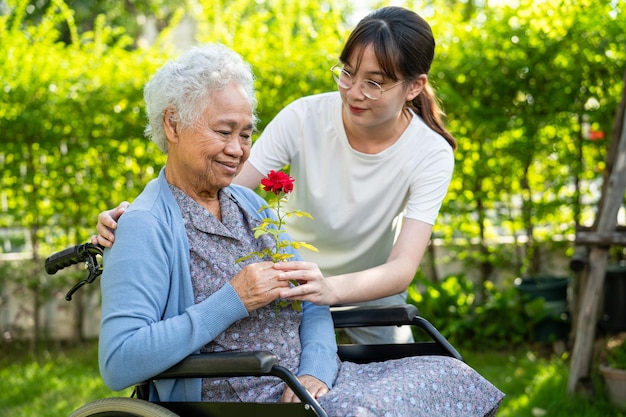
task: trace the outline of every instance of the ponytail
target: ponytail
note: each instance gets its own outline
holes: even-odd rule
[[[449,143],[453,150],[457,150],[457,142],[450,132],[445,129],[442,119],[446,116],[445,115],[440,106],[437,98],[430,84],[427,84],[420,94],[407,104],[418,115],[419,115],[430,128],[439,134]]]

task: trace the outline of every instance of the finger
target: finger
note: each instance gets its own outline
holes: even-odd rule
[[[318,379],[309,375],[305,375],[300,377],[299,378],[306,389],[314,398],[318,398],[328,392],[328,388],[325,383]]]
[[[115,209],[111,210],[110,210],[109,214],[111,218],[111,220],[117,221],[126,210],[129,207],[130,203],[126,201],[122,201]]]
[[[111,229],[103,224],[100,220],[96,225],[96,229],[99,235],[104,236],[106,237],[107,235],[112,234]]]
[[[105,226],[98,224],[96,227],[98,234],[98,243],[102,244],[103,241],[113,242],[114,240],[114,234],[110,229]]]
[[[256,271],[263,284],[268,290],[274,290],[289,287],[289,279],[280,279],[280,276],[284,274],[284,273],[275,270],[272,262],[263,262],[256,264],[258,269]]]
[[[308,389],[310,390],[313,397],[317,399],[318,398],[328,393],[330,391],[329,390],[326,386],[322,384],[315,389]]]
[[[297,261],[291,261],[287,262],[278,262],[274,264],[274,268],[279,270],[286,271],[304,270],[308,270],[312,269],[315,264],[309,262]]]
[[[112,240],[108,240],[103,237],[100,235],[98,235],[97,238],[97,244],[99,244],[103,246],[104,247],[110,248],[112,245],[113,244]]]
[[[319,278],[311,274],[306,274],[301,271],[294,271],[292,272],[285,272],[281,273],[276,277],[278,281],[285,282],[297,281],[299,285],[303,285],[314,281]]]
[[[273,267],[274,263],[270,261],[261,261],[263,262],[259,262],[252,264],[251,263],[251,267],[261,271],[275,272]]]
[[[289,387],[286,387],[281,398],[281,402],[289,403],[292,402],[300,402],[298,398],[297,397]]]
[[[284,289],[279,292],[279,297],[284,299],[291,300],[307,300],[307,295],[312,294],[308,287],[305,283],[304,285],[298,285],[300,286],[289,287]]]
[[[102,212],[98,216],[98,224],[109,229],[114,230],[117,228],[117,220],[121,214],[116,212],[114,208],[113,211]]]
[[[280,279],[301,279],[312,280],[318,278],[324,278],[315,264],[310,268],[308,264],[304,264],[302,268],[296,267],[285,268],[281,265],[279,266],[275,266],[279,264],[275,264],[274,269],[280,271]],[[290,262],[283,262],[286,263],[292,263]]]

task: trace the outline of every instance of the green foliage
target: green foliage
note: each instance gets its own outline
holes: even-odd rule
[[[0,66],[0,130],[11,134],[0,154],[2,173],[0,191],[0,227],[16,226],[30,230],[36,253],[82,241],[93,232],[97,213],[139,193],[148,180],[154,177],[165,159],[155,147],[143,138],[143,85],[159,65],[175,51],[167,39],[173,26],[164,31],[152,49],[135,48],[134,40],[119,26],[112,26],[112,22],[119,22],[119,10],[96,7],[104,13],[88,19],[84,12],[85,5],[75,4],[76,12],[60,0],[33,6],[26,0],[7,1],[8,14],[0,16],[0,36],[12,42],[0,42],[0,55],[8,57]],[[320,67],[319,62],[337,54],[345,33],[342,15],[344,7],[285,1],[259,3],[252,1],[236,1],[221,5],[207,3],[187,12],[197,17],[198,39],[202,41],[218,41],[232,46],[251,62],[258,77],[261,120],[265,123],[286,103],[301,95],[334,88],[325,64]],[[136,12],[153,13],[173,25],[181,21],[169,1],[162,1],[150,8],[146,2],[132,2]]]
[[[294,257],[293,253],[285,252],[290,248],[297,250],[304,248],[317,252],[317,248],[312,245],[305,242],[280,239],[281,235],[287,232],[284,228],[286,218],[294,216],[299,217],[313,218],[309,213],[297,210],[289,211],[285,211],[284,208],[287,203],[288,198],[288,194],[282,191],[277,195],[273,193],[270,194],[270,200],[271,204],[260,207],[257,212],[262,213],[266,210],[271,210],[276,214],[276,219],[268,217],[262,218],[258,226],[253,228],[255,238],[257,239],[264,235],[270,235],[275,243],[273,248],[267,247],[259,251],[255,251],[243,257],[237,259],[237,263],[251,258],[268,259],[277,262],[284,262]],[[294,280],[293,285],[299,285]]]
[[[582,205],[585,200],[595,205],[597,194],[592,193],[602,177],[602,169],[608,141],[593,142],[585,140],[584,129],[589,126],[609,134],[622,84],[622,77],[626,54],[623,47],[625,15],[616,3],[587,1],[536,2],[525,0],[510,6],[476,8],[472,14],[456,13],[434,16],[433,26],[438,35],[439,54],[431,72],[431,80],[437,85],[449,118],[449,127],[459,141],[456,172],[442,211],[444,219],[437,228],[448,241],[454,237],[477,237],[487,246],[501,235],[513,236],[527,235],[526,256],[517,273],[537,273],[536,244],[559,235],[572,234],[576,225],[590,220],[588,208]]]
[[[50,248],[82,240],[92,231],[96,212],[136,195],[163,163],[164,156],[142,137],[143,120],[142,85],[157,67],[175,51],[176,24],[191,18],[198,42],[217,41],[231,46],[252,63],[257,79],[261,128],[287,103],[300,96],[336,89],[327,69],[334,64],[350,27],[350,2],[295,2],[288,0],[199,2],[192,6],[186,2],[136,0],[112,7],[101,2],[55,1],[32,3],[25,0],[5,1],[7,14],[0,16],[0,36],[11,42],[0,42],[0,53],[7,58],[0,64],[0,127],[7,137],[0,158],[2,177],[0,197],[0,226],[16,225],[29,229]],[[449,128],[458,138],[457,169],[435,233],[444,239],[478,237],[487,245],[502,233],[515,236],[529,233],[540,241],[572,232],[576,222],[587,220],[578,203],[589,196],[601,176],[606,142],[583,141],[584,126],[609,133],[616,101],[619,95],[624,57],[623,12],[613,3],[563,1],[558,8],[549,3],[539,5],[527,0],[513,6],[473,7],[443,2],[435,8],[416,2],[410,5],[429,19],[437,38],[438,50],[429,79],[437,88],[449,117]],[[161,34],[152,49],[138,48],[142,30],[138,24],[154,17]],[[495,258],[486,251],[482,264]],[[518,268],[531,269],[529,259]],[[55,232],[40,230],[49,227],[61,228]]]
[[[72,13],[75,27],[60,22],[59,29],[59,40],[65,43],[72,43],[72,37],[77,32],[83,33],[93,31],[99,19],[103,17],[114,27],[123,27],[133,38],[136,44],[141,42],[143,27],[148,18],[154,19],[159,27],[166,26],[174,17],[178,9],[185,6],[178,1],[168,0],[130,0],[122,2],[109,3],[98,0],[65,0],[64,3]],[[24,21],[34,25],[38,24],[47,13],[59,5],[59,0],[40,0],[35,2],[29,2],[24,19]]]
[[[533,323],[543,318],[543,305],[538,305],[539,311],[526,311],[518,293],[512,285],[507,285],[497,289],[493,283],[487,281],[482,288],[478,288],[472,281],[462,276],[449,276],[438,283],[432,283],[418,272],[415,282],[409,289],[408,301],[417,306],[421,315],[431,321],[439,331],[455,345],[462,348],[477,349],[484,347],[491,349],[502,349],[520,345],[529,339]],[[478,302],[476,296],[479,291],[483,292],[485,298],[483,302]]]
[[[351,2],[252,0],[182,2],[133,0],[122,3],[68,0],[39,1],[9,0],[3,2],[0,17],[0,128],[3,146],[0,152],[0,228],[25,231],[13,246],[32,246],[34,263],[41,266],[42,255],[85,240],[94,232],[97,212],[137,195],[163,164],[166,158],[144,136],[142,85],[165,60],[177,52],[179,23],[192,21],[196,42],[217,41],[230,46],[251,63],[257,77],[260,129],[286,104],[300,96],[337,89],[328,70],[335,62],[351,25]],[[507,291],[490,288],[491,274],[505,263],[516,276],[542,269],[537,247],[552,239],[571,236],[576,225],[592,222],[608,141],[588,141],[588,130],[601,131],[609,138],[626,64],[626,16],[619,2],[576,1],[542,2],[523,0],[495,5],[435,0],[406,2],[430,21],[437,40],[436,56],[430,75],[448,115],[448,127],[459,141],[455,174],[434,231],[467,267],[480,270],[481,278],[473,289],[460,276],[458,285],[475,299],[448,300],[442,311],[453,305],[457,315],[455,327],[470,337],[472,326],[501,340],[520,338],[520,332],[496,336],[507,326],[489,325],[480,311],[503,311],[512,298]],[[155,20],[159,34],[151,47],[146,47],[143,22]],[[35,273],[17,277],[26,287],[46,279]],[[513,237],[514,249],[498,245],[500,236]],[[515,320],[511,326],[519,332],[525,326]],[[476,296],[489,304],[475,305]],[[478,252],[469,242],[478,242]]]
[[[229,0],[213,1],[201,0],[196,19],[198,27],[197,40],[224,43],[240,53],[252,66],[257,79],[257,88],[259,99],[258,117],[260,130],[288,103],[303,96],[337,90],[329,70],[335,63],[348,33],[348,28],[345,19],[351,9],[346,0],[329,2],[280,0],[268,0],[260,2],[251,0]]]
[[[622,340],[616,339],[610,339],[607,344],[607,348],[605,352],[605,360],[608,366],[619,369],[626,369],[626,343]]]
[[[142,135],[142,86],[154,66],[153,60],[145,60],[143,50],[128,51],[131,41],[120,29],[108,27],[102,18],[96,18],[94,30],[78,34],[74,26],[73,13],[60,1],[55,2],[45,12],[36,26],[23,21],[28,1],[7,2],[12,12],[0,18],[1,36],[12,41],[0,43],[0,55],[9,57],[0,67],[0,132],[10,133],[0,154],[2,172],[0,191],[0,227],[17,226],[30,230],[36,259],[40,242],[55,248],[86,239],[85,229],[92,229],[98,212],[127,196],[136,194],[154,174],[153,164],[160,160]],[[73,34],[69,45],[59,42],[61,23],[67,25]]]

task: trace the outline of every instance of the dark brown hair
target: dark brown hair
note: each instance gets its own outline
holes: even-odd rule
[[[384,74],[393,81],[406,80],[415,80],[422,74],[428,74],[434,57],[435,41],[429,24],[416,13],[406,8],[392,6],[378,9],[365,17],[360,21],[350,35],[339,57],[340,61],[345,64],[354,56],[359,56],[367,46],[371,45]],[[422,92],[410,102],[407,103],[425,122],[432,129],[446,139],[454,150],[457,146],[456,139],[445,129],[442,119],[445,115],[432,88],[428,82]]]

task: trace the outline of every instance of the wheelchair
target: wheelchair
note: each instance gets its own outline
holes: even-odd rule
[[[224,352],[191,355],[173,367],[152,378],[152,380],[168,379],[217,377],[268,376],[279,378],[291,388],[302,402],[298,403],[181,402],[148,402],[148,381],[135,386],[131,397],[115,397],[99,399],[82,406],[72,413],[70,417],[106,416],[139,417],[236,417],[244,415],[263,417],[287,416],[292,417],[327,417],[326,413],[315,399],[308,392],[293,373],[280,365],[277,357],[270,351]],[[413,326],[424,335],[426,340],[405,344],[376,344],[366,345],[342,343],[338,345],[338,354],[342,361],[365,363],[421,355],[441,355],[450,356],[462,361],[462,356],[440,333],[433,325],[419,315],[417,308],[413,305],[375,307],[332,307],[331,312],[335,329],[358,327],[401,325]],[[76,283],[66,294],[66,300],[71,301],[73,294],[83,285],[93,283],[103,270],[102,259],[103,247],[89,243],[69,247],[53,254],[45,260],[45,271],[51,275],[62,269],[75,264],[84,263],[88,273],[87,277]]]

